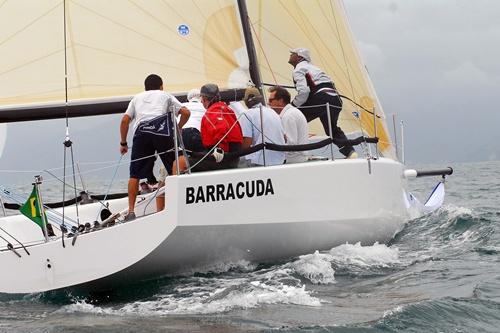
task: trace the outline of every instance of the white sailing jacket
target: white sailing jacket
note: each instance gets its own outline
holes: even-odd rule
[[[326,73],[316,66],[304,60],[297,64],[293,71],[293,78],[297,94],[291,103],[295,106],[302,106],[307,100],[311,92],[314,93],[327,89],[329,94],[336,93],[332,80]],[[331,84],[331,87],[322,87],[318,90],[315,88],[322,84]]]

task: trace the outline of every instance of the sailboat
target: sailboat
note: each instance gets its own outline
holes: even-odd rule
[[[266,85],[291,85],[291,69],[287,62],[289,49],[299,46],[309,48],[314,62],[334,78],[337,88],[345,98],[339,125],[350,137],[377,138],[370,143],[362,139],[357,149],[362,159],[336,159],[330,140],[323,157],[305,163],[193,173],[167,177],[165,189],[166,210],[157,213],[152,203],[155,193],[139,196],[136,212],[140,212],[135,220],[125,223],[120,216],[127,206],[126,198],[72,206],[46,212],[48,221],[59,220],[63,213],[68,222],[85,226],[66,234],[54,223],[54,237],[23,215],[0,218],[0,263],[4,269],[0,278],[0,293],[32,293],[71,287],[94,291],[169,275],[193,272],[216,263],[237,261],[270,262],[330,248],[346,242],[368,244],[388,241],[410,218],[412,209],[426,207],[428,212],[439,207],[444,197],[444,184],[440,181],[425,204],[421,204],[407,191],[407,179],[420,176],[450,174],[452,170],[419,171],[406,169],[399,159],[389,134],[385,115],[355,45],[342,2],[338,0],[270,1],[257,0],[152,1],[140,2],[74,0],[46,0],[29,3],[6,1],[0,7],[0,21],[6,23],[0,34],[0,48],[3,54],[0,72],[0,123],[123,113],[132,96],[142,90],[141,83],[148,73],[158,73],[166,79],[166,87],[183,101],[188,90],[209,82],[218,84],[226,101],[239,101],[249,81],[265,92]],[[313,141],[318,142],[329,136],[314,121],[310,124]],[[99,218],[97,226],[92,225],[104,205],[113,215]],[[13,194],[2,186],[3,195]]]

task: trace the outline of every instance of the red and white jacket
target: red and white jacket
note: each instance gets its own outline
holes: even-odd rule
[[[218,146],[226,152],[229,152],[229,143],[242,143],[243,139],[242,132],[240,125],[233,110],[224,102],[216,102],[207,109],[202,119],[200,132],[201,132],[202,143],[205,148],[210,148],[217,144],[222,138],[224,138]]]
[[[305,60],[303,60],[297,64],[293,71],[293,78],[297,94],[291,103],[295,106],[301,106],[307,101],[311,93],[325,92],[331,95],[337,95],[332,79],[323,71],[321,69]]]

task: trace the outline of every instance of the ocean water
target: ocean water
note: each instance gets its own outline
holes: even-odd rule
[[[270,265],[257,265],[246,262],[230,262],[217,265],[192,275],[165,279],[118,290],[112,294],[90,297],[63,292],[13,296],[0,294],[0,332],[311,332],[500,332],[500,162],[454,164],[455,173],[446,182],[447,194],[444,206],[433,214],[410,221],[389,243],[364,246],[357,244],[345,244],[326,251],[312,253]],[[413,181],[411,187],[414,194],[424,199],[438,179],[427,178]]]

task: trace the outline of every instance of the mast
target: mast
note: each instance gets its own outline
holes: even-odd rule
[[[258,67],[257,55],[256,54],[255,45],[253,41],[246,2],[245,0],[237,0],[242,26],[246,47],[249,60],[249,66],[250,76],[253,82],[262,94],[262,83],[260,73]]]

